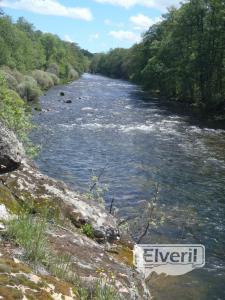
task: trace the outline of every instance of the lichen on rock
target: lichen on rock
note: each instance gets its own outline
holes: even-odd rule
[[[4,127],[2,123],[0,123],[0,174],[8,172],[17,169],[21,163],[22,159],[24,156],[24,152],[22,144],[18,141],[14,133]]]
[[[64,183],[48,177],[40,172],[33,162],[23,156],[23,151],[13,135],[7,138],[7,133],[4,138],[0,139],[0,146],[0,161],[6,165],[5,173],[0,175],[0,205],[3,215],[7,213],[17,215],[26,210],[32,215],[40,215],[44,213],[48,221],[48,229],[45,233],[50,246],[51,256],[56,257],[62,255],[69,255],[71,259],[70,271],[81,279],[88,288],[100,280],[104,280],[116,289],[121,299],[150,299],[150,295],[146,288],[143,278],[135,269],[132,264],[132,247],[123,246],[120,239],[117,219],[106,212],[104,208],[95,201],[68,188]],[[46,299],[79,299],[76,293],[76,289],[69,279],[63,280],[51,275],[51,268],[45,269],[46,265],[40,266],[45,270],[45,276],[39,267],[35,272],[29,262],[18,263],[14,260],[18,258],[18,245],[7,239],[0,247],[0,251],[3,255],[0,259],[0,296],[6,299]],[[88,237],[82,229],[84,225],[92,230],[93,234]],[[6,281],[11,283],[5,285]]]

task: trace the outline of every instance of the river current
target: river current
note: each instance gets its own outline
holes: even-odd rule
[[[150,97],[137,86],[125,81],[112,79],[96,75],[84,74],[81,79],[65,86],[57,86],[47,92],[41,99],[42,111],[35,114],[34,121],[38,125],[32,134],[32,140],[38,143],[42,148],[36,163],[43,172],[53,177],[63,180],[72,187],[82,192],[87,191],[90,185],[90,179],[94,174],[98,175],[102,168],[106,168],[101,178],[102,184],[107,184],[108,190],[105,197],[108,207],[113,197],[118,216],[125,217],[143,216],[143,202],[152,197],[154,184],[158,183],[160,188],[159,207],[165,217],[164,223],[151,231],[142,242],[161,243],[200,243],[206,246],[206,265],[203,269],[195,270],[185,275],[176,277],[154,276],[148,281],[155,300],[185,300],[190,299],[225,300],[225,131],[199,127],[191,122],[188,117],[181,116],[171,112],[156,99]],[[64,91],[65,96],[60,96],[60,91]],[[69,99],[73,103],[66,103]]]

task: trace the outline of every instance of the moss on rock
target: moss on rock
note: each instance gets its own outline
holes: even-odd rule
[[[1,184],[0,185],[0,204],[4,204],[5,206],[9,211],[10,212],[14,214],[18,214],[20,212],[21,208],[19,204],[15,199],[11,192],[8,188]]]

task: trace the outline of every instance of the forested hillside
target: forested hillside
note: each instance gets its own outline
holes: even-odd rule
[[[36,100],[41,95],[43,91],[57,84],[78,79],[81,74],[88,69],[90,59],[87,57],[91,55],[88,51],[81,50],[75,43],[62,41],[58,36],[37,30],[23,18],[19,18],[17,22],[13,23],[11,18],[0,11],[0,120],[7,127],[13,130],[24,144],[29,146],[29,141],[27,137],[32,125],[30,121],[30,110],[26,102]]]
[[[19,93],[21,97],[31,101],[40,94],[40,90],[44,90],[62,81],[68,81],[76,79],[88,68],[89,59],[84,55],[82,50],[74,43],[62,41],[58,36],[47,33],[43,33],[35,28],[23,18],[19,18],[14,24],[9,16],[4,16],[3,13],[0,19],[0,73],[6,80],[9,88]]]
[[[144,86],[145,89],[153,91],[169,99],[182,102],[187,104],[195,110],[207,115],[211,114],[221,116],[225,114],[225,17],[225,5],[224,1],[218,0],[190,0],[183,4],[179,9],[171,8],[163,17],[162,22],[152,26],[143,36],[143,41],[129,49],[115,49],[106,54],[96,54],[92,62],[91,67],[92,72],[99,73],[112,77],[128,79]]]
[[[70,69],[74,69],[80,73],[84,72],[86,70],[88,61],[78,46],[73,43],[62,41],[58,36],[47,33],[43,33],[39,30],[37,30],[22,17],[14,24],[9,16],[2,16],[0,19],[0,66],[5,65],[13,69],[15,68],[20,71],[23,72],[36,69],[40,69],[47,70],[52,63],[58,64],[59,70],[59,75],[64,78],[67,78]]]

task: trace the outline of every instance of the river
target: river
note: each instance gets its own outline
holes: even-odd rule
[[[50,90],[41,98],[42,112],[37,112],[34,116],[34,121],[38,126],[32,134],[32,139],[42,147],[37,163],[41,170],[50,176],[63,180],[75,189],[83,192],[88,190],[92,174],[98,175],[101,169],[106,168],[101,178],[102,184],[107,184],[106,202],[109,207],[112,197],[120,217],[129,217],[142,216],[144,200],[152,198],[154,184],[158,183],[160,187],[159,208],[165,216],[165,222],[153,230],[144,238],[144,242],[159,243],[203,243],[206,248],[206,267],[179,277],[172,277],[156,276],[150,279],[149,283],[152,293],[156,300],[219,299],[225,300],[225,131],[199,127],[191,122],[188,117],[181,116],[171,112],[156,99],[150,97],[137,86],[125,81],[112,79],[96,75],[84,74],[81,79],[65,86],[57,86]],[[60,96],[60,91],[64,91],[65,96]],[[69,99],[73,103],[64,103]]]

